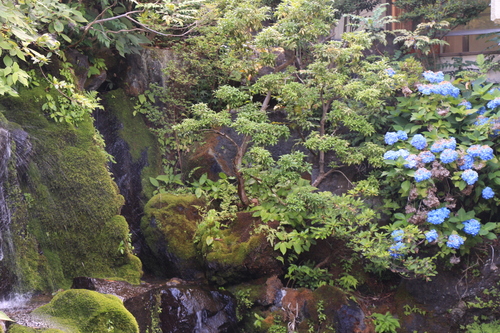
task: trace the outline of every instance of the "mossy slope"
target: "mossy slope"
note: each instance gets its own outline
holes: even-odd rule
[[[141,262],[131,254],[127,246],[120,252],[120,242],[126,243],[129,228],[123,217],[119,216],[123,200],[106,167],[106,159],[90,117],[76,127],[65,124],[57,124],[47,118],[41,111],[41,96],[47,94],[42,87],[22,91],[19,98],[4,98],[0,100],[0,110],[9,122],[6,127],[20,126],[29,133],[33,152],[27,170],[19,174],[12,174],[11,203],[14,214],[11,226],[22,290],[52,290],[69,286],[74,276],[111,277],[122,278],[134,283],[140,282]]]

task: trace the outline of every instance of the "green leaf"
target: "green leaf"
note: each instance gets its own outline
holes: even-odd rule
[[[157,179],[156,179],[152,177],[149,178],[149,179],[152,185],[156,187],[159,187],[160,185]]]
[[[144,94],[139,94],[141,95],[138,95],[139,102],[142,104],[144,104],[146,102],[146,98]]]
[[[404,191],[403,194],[409,193],[408,192],[410,189],[411,185],[410,181],[406,180],[408,181],[403,182],[401,185],[402,190]]]
[[[170,183],[171,179],[172,178],[168,175],[160,175],[156,177],[157,180],[162,181],[166,183]]]
[[[0,320],[3,321],[9,321],[14,322],[14,320],[13,320],[6,315],[3,311],[0,311]]]
[[[210,236],[206,238],[206,242],[207,246],[209,246],[213,244],[214,240],[214,238]]]
[[[72,41],[70,37],[63,33],[58,34],[63,38],[66,42],[71,43],[71,41]]]
[[[64,26],[62,22],[58,20],[57,19],[54,23],[54,27],[55,31],[60,33],[61,32],[64,30]]]
[[[5,66],[8,67],[12,66],[13,62],[12,58],[10,56],[6,55],[5,57],[4,55],[3,61]]]

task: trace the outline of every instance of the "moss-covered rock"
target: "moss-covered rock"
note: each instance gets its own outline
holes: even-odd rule
[[[111,295],[103,294],[93,291],[81,289],[71,289],[57,294],[49,303],[36,309],[33,314],[42,318],[51,326],[64,332],[85,333],[103,332],[126,333],[139,333],[137,321],[123,305],[122,301],[118,297]]]
[[[9,195],[12,215],[11,232],[15,252],[16,274],[20,282],[19,290],[44,291],[69,287],[74,276],[115,277],[138,283],[142,273],[140,262],[133,256],[127,243],[129,228],[123,217],[119,216],[123,200],[107,168],[106,156],[90,116],[76,126],[53,122],[43,114],[41,106],[46,92],[43,86],[29,90],[22,90],[19,98],[0,98],[0,111],[8,121],[4,126],[9,129],[22,128],[28,133],[32,147],[29,163],[24,168],[12,171],[10,178]]]
[[[198,214],[198,207],[204,204],[202,200],[198,199],[193,195],[159,194],[151,198],[145,207],[145,213],[141,223],[141,228],[148,245],[152,250],[154,254],[164,266],[156,268],[165,275],[170,276],[176,276],[185,279],[192,279],[197,277],[201,272],[197,259],[197,255],[193,240],[200,217]]]
[[[202,255],[205,267],[207,276],[210,281],[220,285],[241,283],[243,281],[253,280],[274,275],[281,275],[283,266],[277,259],[278,254],[273,249],[267,240],[264,234],[254,232],[254,228],[259,221],[252,217],[250,213],[238,213],[236,219],[230,223],[229,228],[217,230],[217,238],[212,241],[207,241],[208,236],[213,238],[213,231],[209,225],[204,228],[200,228],[199,233],[200,241],[198,244],[198,248]]]

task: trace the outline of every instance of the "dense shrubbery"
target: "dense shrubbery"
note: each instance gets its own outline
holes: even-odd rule
[[[495,190],[500,183],[500,171],[494,148],[500,121],[497,110],[500,90],[480,79],[471,83],[458,80],[454,82],[446,81],[443,73],[423,72],[423,80],[430,82],[417,85],[418,91],[407,97],[400,97],[396,106],[391,111],[390,118],[394,132],[387,132],[384,137],[389,149],[384,155],[385,163],[390,167],[383,174],[386,178],[382,193],[389,209],[394,212],[391,230],[395,242],[390,251],[401,272],[412,272],[426,276],[433,274],[435,259],[450,254],[464,254],[484,239],[494,239],[497,223],[489,221],[496,215],[498,199],[495,195]],[[415,270],[415,265],[424,258],[431,259],[428,266]],[[401,200],[393,199],[399,195]]]

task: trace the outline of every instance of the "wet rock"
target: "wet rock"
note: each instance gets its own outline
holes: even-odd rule
[[[161,290],[161,311],[159,315],[161,327],[163,333],[182,333],[186,332],[201,333],[213,333],[236,332],[236,301],[232,295],[227,292],[212,290],[206,290],[194,287],[171,287],[166,289]]]
[[[134,286],[125,282],[83,277],[77,277],[73,283],[73,287],[86,288],[100,292],[114,295],[123,300],[123,304],[137,320],[141,333],[158,332],[158,328],[164,333],[172,333],[195,332],[200,333],[235,332],[236,322],[236,300],[229,292],[216,290],[205,286],[200,286],[175,278],[161,284],[143,284],[139,286]]]
[[[370,328],[365,323],[366,318],[364,313],[359,306],[354,301],[349,301],[349,303],[342,305],[340,309],[336,312],[335,316],[336,328],[336,332],[340,333],[363,332],[371,332]]]

